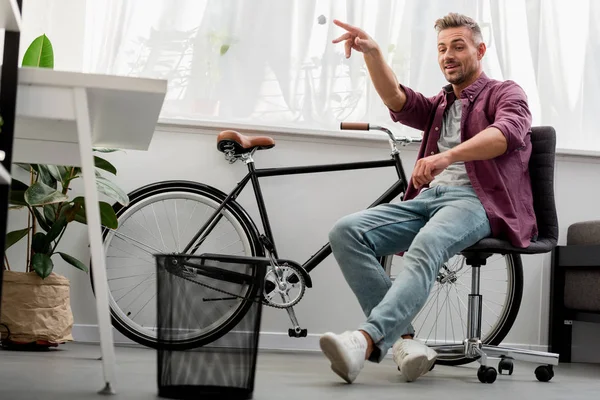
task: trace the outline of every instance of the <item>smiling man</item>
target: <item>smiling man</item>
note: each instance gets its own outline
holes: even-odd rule
[[[336,20],[335,24],[347,31],[333,43],[344,42],[346,57],[350,57],[352,50],[362,52],[374,86],[395,121],[423,131],[423,140],[409,185],[402,202],[382,205],[344,217],[335,224],[329,236],[334,256],[366,315],[366,321],[355,330],[340,334],[326,333],[320,339],[320,345],[334,372],[350,384],[355,380],[367,360],[380,363],[391,347],[394,359],[406,381],[412,381],[428,372],[436,358],[436,353],[414,337],[411,320],[423,306],[435,281],[439,268],[452,256],[488,236],[509,240],[515,247],[526,247],[537,234],[528,166],[531,149],[530,137],[531,117],[525,93],[515,82],[489,79],[483,71],[482,62],[486,49],[479,26],[472,18],[452,13],[436,21],[438,64],[448,84],[436,96],[428,97],[399,83],[375,41],[361,29]],[[392,283],[380,266],[378,257],[404,252],[404,268]]]

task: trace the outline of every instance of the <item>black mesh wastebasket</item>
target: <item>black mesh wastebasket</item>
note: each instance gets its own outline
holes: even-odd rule
[[[184,399],[252,399],[254,385],[262,305],[258,300],[262,291],[266,265],[244,257],[225,260],[208,256],[188,256],[156,255],[157,265],[157,335],[161,345],[158,351],[157,364],[158,395],[165,398]]]

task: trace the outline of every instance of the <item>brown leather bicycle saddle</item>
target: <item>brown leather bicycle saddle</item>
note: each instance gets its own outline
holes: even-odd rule
[[[220,132],[217,138],[217,149],[222,152],[233,149],[236,154],[241,154],[250,152],[254,150],[262,150],[271,148],[275,146],[275,141],[271,137],[263,136],[248,136],[232,130],[227,130]]]

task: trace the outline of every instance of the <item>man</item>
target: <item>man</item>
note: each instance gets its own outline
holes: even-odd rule
[[[386,204],[347,216],[336,223],[329,236],[334,255],[349,285],[358,299],[367,319],[357,330],[340,334],[326,333],[320,339],[321,349],[330,361],[332,370],[347,382],[352,384],[366,361],[381,362],[391,346],[394,359],[406,381],[412,381],[428,372],[437,354],[418,340],[413,340],[414,332],[410,322],[426,301],[441,265],[458,252],[489,236],[507,239],[516,247],[526,247],[537,234],[529,175],[527,167],[531,151],[530,135],[531,117],[524,91],[515,82],[491,80],[482,70],[482,60],[486,51],[479,26],[469,17],[452,13],[436,21],[438,60],[441,70],[449,84],[436,97],[426,97],[398,83],[375,41],[360,29],[337,20],[333,22],[348,31],[332,43],[345,42],[346,58],[354,50],[362,53],[374,86],[390,113],[393,120],[423,131],[424,137],[404,201],[396,204]],[[376,257],[404,252],[404,267],[392,284],[380,265]]]

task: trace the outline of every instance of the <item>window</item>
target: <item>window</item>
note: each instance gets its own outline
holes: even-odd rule
[[[488,49],[484,61],[485,72],[495,79],[512,79],[521,85],[528,95],[535,125],[551,125],[557,128],[559,149],[600,151],[600,132],[594,128],[592,119],[600,105],[600,28],[594,23],[600,16],[600,2],[592,0],[447,0],[443,2],[412,0],[107,0],[85,2],[81,68],[88,72],[163,78],[170,82],[162,118],[229,124],[235,123],[336,131],[340,121],[366,121],[393,126],[387,111],[371,84],[362,56],[355,54],[349,59],[345,59],[343,44],[332,45],[331,40],[344,32],[332,23],[333,17],[359,26],[376,39],[399,81],[427,95],[435,95],[446,83],[437,66],[434,21],[452,10],[472,16],[480,23]],[[407,133],[412,130],[395,125],[395,131]],[[46,23],[42,17],[36,23]]]

